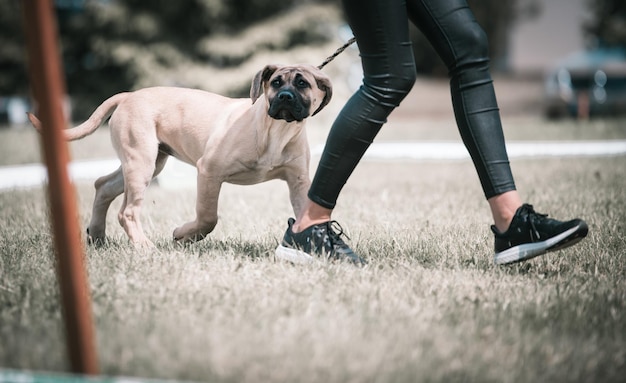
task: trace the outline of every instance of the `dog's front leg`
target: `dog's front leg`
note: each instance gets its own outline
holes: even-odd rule
[[[174,230],[173,235],[175,241],[186,242],[194,242],[202,239],[212,232],[216,225],[218,220],[217,210],[218,206],[218,199],[222,183],[221,179],[216,179],[200,168],[198,169],[197,184],[196,219]]]
[[[294,167],[292,168],[287,168],[285,179],[289,188],[290,200],[295,214],[297,217],[306,204],[308,191],[311,183],[307,167]]]

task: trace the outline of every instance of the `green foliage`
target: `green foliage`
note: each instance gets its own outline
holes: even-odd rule
[[[124,90],[130,90],[146,85],[145,77],[153,79],[152,72],[158,74],[167,69],[190,66],[207,66],[235,67],[241,65],[241,60],[230,61],[221,56],[215,58],[206,48],[208,39],[223,36],[240,35],[259,23],[286,13],[312,18],[320,13],[307,12],[307,3],[293,0],[278,1],[270,0],[243,0],[225,1],[221,0],[157,1],[127,0],[85,0],[70,8],[65,2],[57,2],[57,16],[67,88],[73,100],[73,109],[76,118],[86,117],[104,98]],[[28,94],[20,17],[20,3],[16,1],[1,1],[0,9],[0,94]],[[297,46],[325,41],[331,37],[327,28],[322,34],[319,28],[313,28],[313,35],[303,28],[311,26],[311,20],[305,20],[298,28],[284,28],[273,36],[288,43],[271,49],[292,49]],[[252,45],[248,43],[245,58],[267,49],[268,42]],[[189,85],[167,78],[149,85]]]
[[[28,91],[28,83],[25,68],[24,53],[24,42],[21,25],[21,12],[20,3],[16,0],[0,1],[0,96],[17,94],[26,95]]]
[[[61,19],[60,28],[64,46],[63,54],[67,73],[68,89],[75,101],[75,108],[79,114],[89,113],[95,104],[111,94],[145,85],[142,79],[145,75],[163,68],[174,68],[192,63],[211,65],[205,61],[206,55],[198,49],[198,42],[212,35],[238,33],[251,25],[292,7],[292,1],[266,1],[252,0],[229,1],[207,0],[181,1],[159,1],[119,0],[105,3],[91,0],[82,12]],[[178,85],[165,82],[151,85]]]
[[[276,50],[288,50],[301,45],[315,44],[329,39],[329,32],[323,21],[307,8],[311,3],[326,3],[337,6],[338,0],[315,1],[235,0],[231,1],[211,0],[167,1],[115,0],[109,1],[85,0],[83,8],[57,8],[59,28],[62,41],[63,60],[69,92],[73,97],[77,114],[84,115],[104,98],[122,90],[132,89],[142,83],[141,79],[151,68],[184,66],[187,62],[224,67],[233,67],[276,42],[284,42],[268,48]],[[21,35],[19,2],[15,1],[0,2],[1,59],[0,94],[28,94]],[[513,8],[520,0],[472,2],[472,8],[492,41],[494,56],[502,55],[506,47],[505,35],[514,15]],[[417,65],[421,73],[445,73],[438,58],[420,34],[413,31]],[[258,31],[255,25],[264,20],[286,13],[301,21],[297,28],[276,29],[271,36],[245,31]],[[244,42],[245,52],[231,40],[227,46],[206,41],[223,41],[226,36],[240,36],[238,42]],[[264,42],[254,39],[255,35],[265,36]],[[224,52],[230,49],[240,53],[230,54]]]

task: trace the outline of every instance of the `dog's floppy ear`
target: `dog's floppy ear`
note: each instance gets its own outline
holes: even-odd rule
[[[272,75],[279,67],[271,64],[266,66],[255,75],[252,81],[250,92],[250,97],[254,105],[255,101],[259,98],[263,91],[263,83],[269,80]]]
[[[322,71],[318,71],[314,74],[316,79],[317,87],[321,90],[325,92],[325,95],[320,105],[317,109],[312,115],[313,116],[322,110],[330,101],[332,97],[332,84],[328,76],[321,72]]]

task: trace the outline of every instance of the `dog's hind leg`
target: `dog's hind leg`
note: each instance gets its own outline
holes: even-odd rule
[[[124,201],[118,215],[119,224],[123,227],[131,242],[138,247],[154,247],[153,243],[145,236],[141,222],[141,208],[144,198],[145,191],[157,170],[157,161],[159,157],[158,142],[155,135],[150,134],[141,129],[128,129],[123,132],[123,137],[113,135],[115,147],[121,162],[124,181]],[[165,160],[161,159],[159,163],[160,171]]]
[[[139,247],[154,247],[153,243],[145,236],[141,222],[141,206],[143,202],[145,191],[150,182],[153,169],[150,169],[150,176],[145,176],[132,169],[124,169],[125,187],[124,202],[118,215],[118,220],[133,244]]]
[[[90,242],[97,244],[101,244],[105,241],[106,223],[106,215],[112,201],[118,196],[124,192],[124,180],[121,167],[114,172],[108,175],[98,178],[95,183],[96,192],[92,209],[92,216],[87,231]]]
[[[106,236],[106,216],[111,203],[116,198],[124,192],[124,179],[121,167],[114,172],[98,179],[95,183],[96,192],[92,210],[92,217],[87,230],[89,241],[95,244],[103,244]],[[168,154],[159,151],[155,164],[155,169],[152,178],[156,177],[163,169],[169,156]]]

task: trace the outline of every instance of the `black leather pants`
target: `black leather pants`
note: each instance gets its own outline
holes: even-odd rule
[[[332,126],[309,193],[309,198],[324,207],[332,209],[343,186],[393,109],[398,106],[414,85],[416,74],[408,27],[409,19],[421,30],[448,67],[454,112],[461,137],[473,160],[486,198],[515,189],[504,142],[499,112],[489,70],[488,47],[485,33],[477,23],[465,0],[343,0],[345,14],[355,36],[360,52],[364,74],[363,85],[348,101]]]

